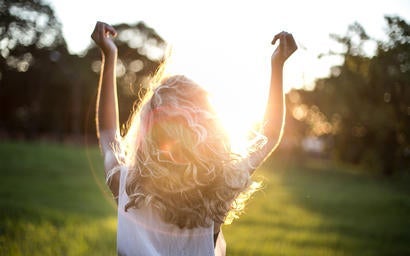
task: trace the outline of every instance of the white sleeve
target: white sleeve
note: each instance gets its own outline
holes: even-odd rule
[[[238,167],[242,169],[242,170],[246,170],[252,173],[258,168],[271,153],[273,148],[273,144],[271,140],[270,142],[264,135],[258,134],[253,141],[252,146],[249,151],[248,155],[244,158],[238,163]]]
[[[120,150],[119,149],[118,136],[115,130],[103,130],[105,131],[100,131],[99,136],[99,142],[101,150],[103,155],[104,163],[105,170],[107,178],[113,174],[109,175],[109,173],[114,167],[118,166],[118,161],[116,155],[116,151]]]

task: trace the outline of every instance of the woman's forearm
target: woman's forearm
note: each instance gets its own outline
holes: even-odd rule
[[[268,100],[264,118],[265,124],[263,131],[263,134],[267,137],[269,146],[271,151],[275,149],[281,140],[284,123],[285,109],[284,103],[283,84],[283,64],[279,63],[272,64],[271,73],[271,79]]]
[[[98,135],[101,131],[112,131],[116,132],[119,130],[118,111],[117,95],[116,80],[116,71],[117,51],[112,52],[103,54],[102,59],[102,64],[97,98],[96,113],[96,121],[97,131]]]
[[[263,147],[257,150],[250,153],[247,164],[250,168],[250,171],[253,172],[276,148],[278,146],[282,136],[282,132],[284,124],[284,117],[285,113],[283,89],[283,65],[272,65],[270,86],[268,98],[263,122],[265,122],[261,133],[266,136],[267,142],[263,146]]]
[[[97,23],[91,36],[94,41],[101,50],[102,54],[102,61],[100,78],[98,87],[98,91],[96,107],[96,121],[97,135],[100,136],[100,131],[113,131],[114,136],[119,129],[117,96],[116,79],[116,68],[117,54],[118,50],[112,38],[118,34],[113,27],[103,22],[97,22]],[[108,141],[115,139],[113,138],[108,138]]]

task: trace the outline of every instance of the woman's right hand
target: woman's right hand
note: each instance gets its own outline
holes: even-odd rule
[[[91,36],[91,37],[95,43],[99,46],[102,51],[104,55],[116,54],[117,52],[117,47],[114,42],[112,38],[117,36],[117,33],[115,29],[111,26],[103,22],[98,21],[95,26],[94,30]]]
[[[277,65],[275,64],[283,65],[288,58],[298,49],[297,45],[292,35],[292,34],[282,31],[274,36],[273,41],[272,39],[272,44],[275,44],[279,39],[279,45],[273,53],[271,59],[272,65]]]

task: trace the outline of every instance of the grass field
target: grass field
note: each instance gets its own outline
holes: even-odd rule
[[[314,164],[306,164],[302,169],[291,164],[289,159],[265,164],[257,173],[263,178],[265,189],[256,193],[248,205],[245,215],[231,225],[224,227],[224,234],[228,244],[227,255],[410,255],[410,179],[406,177],[397,177],[388,179],[355,173],[353,169],[340,167],[336,168],[328,163]],[[0,150],[0,255],[115,255],[116,225],[116,211],[106,188],[99,186],[103,183],[102,164],[97,148],[88,149],[80,147],[43,144],[1,143]]]

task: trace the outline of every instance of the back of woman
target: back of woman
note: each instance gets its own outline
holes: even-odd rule
[[[118,254],[123,256],[128,255],[184,255],[188,256],[193,255],[199,255],[209,256],[214,255],[213,225],[206,228],[201,227],[189,229],[185,228],[181,229],[176,225],[164,222],[157,211],[153,208],[149,206],[144,206],[140,208],[132,208],[126,211],[124,209],[129,200],[125,190],[125,183],[127,171],[124,167],[121,171],[120,186],[120,192],[118,200],[118,219],[117,246]]]
[[[272,56],[272,70],[270,91],[264,121],[265,125],[260,132],[265,142],[250,150],[247,156],[243,157],[233,153],[230,147],[229,137],[223,128],[217,114],[209,103],[206,91],[197,84],[183,76],[172,76],[163,80],[149,91],[131,117],[125,136],[119,136],[118,111],[115,72],[117,53],[117,48],[110,37],[116,35],[114,28],[98,21],[92,37],[102,51],[103,60],[97,102],[97,132],[104,159],[107,184],[118,201],[118,216],[117,249],[119,255],[225,255],[225,243],[221,230],[221,223],[230,223],[243,209],[245,202],[259,185],[251,180],[252,173],[276,147],[281,139],[284,115],[284,106],[282,86],[282,69],[285,61],[297,48],[292,35],[283,32],[275,36],[273,43],[279,40],[280,44]]]

